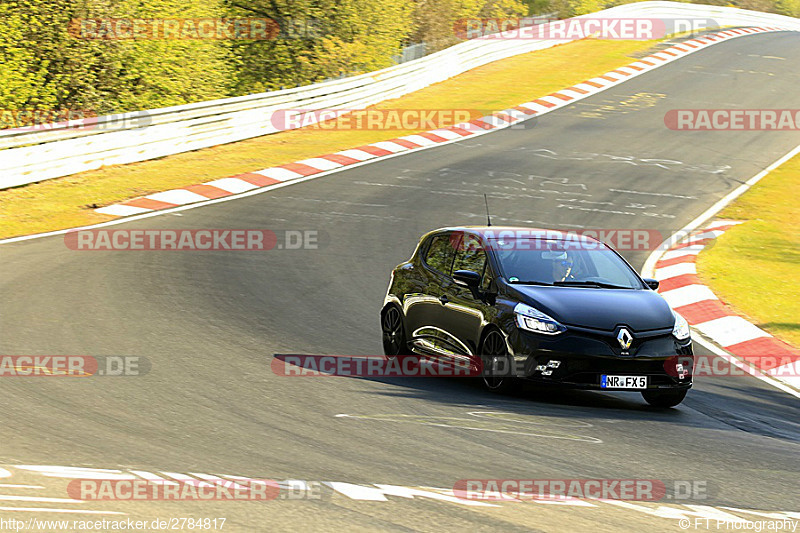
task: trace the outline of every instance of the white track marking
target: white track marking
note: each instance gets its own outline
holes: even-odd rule
[[[393,496],[411,499],[417,497],[421,497],[469,506],[496,507],[499,505],[464,499],[436,492],[428,491],[402,486],[377,484],[373,487],[340,482],[326,482],[321,482],[335,491],[352,499],[366,501],[389,501],[386,496]]]
[[[744,223],[743,221],[723,220],[717,220],[705,227],[706,230],[713,230],[721,227],[738,225]]]
[[[800,391],[800,359],[793,362],[773,369],[765,372],[767,374],[794,387]]]
[[[119,204],[116,204],[105,207],[96,209],[95,211],[102,214],[106,214],[116,216],[121,216],[125,217],[145,213],[153,210],[150,209]]]
[[[192,472],[191,475],[201,479],[215,484],[220,485],[232,484],[231,488],[238,489],[248,489],[248,487],[231,481],[218,476],[211,475],[207,474],[196,473]]]
[[[372,143],[368,146],[371,146],[383,149],[393,153],[403,152],[408,151],[408,148],[393,142],[389,141],[381,141],[379,142]]]
[[[14,465],[15,468],[27,471],[31,471],[49,477],[80,479],[127,480],[136,479],[133,475],[120,470],[102,469],[78,467],[52,466],[50,465]]]
[[[439,144],[438,142],[416,134],[414,134],[405,136],[398,138],[412,142],[421,146],[427,146],[435,144]]]
[[[703,334],[713,339],[726,339],[722,347],[727,347],[740,343],[763,337],[771,337],[771,335],[744,319],[738,316],[726,316],[704,322],[695,326]]]
[[[715,239],[726,232],[714,229],[690,236],[684,241],[687,242],[696,242],[701,240],[710,239]]]
[[[167,472],[160,472],[163,474],[176,480],[183,482],[189,482],[194,483],[198,482],[198,479],[189,475],[181,473]],[[213,485],[209,483],[199,483],[198,486],[202,486],[209,487]]]
[[[182,205],[207,200],[208,198],[199,194],[183,189],[175,189],[148,195],[144,198],[178,205]]]
[[[704,245],[692,245],[686,247],[668,251],[662,255],[661,259],[666,260],[689,255],[697,255],[704,249]]]
[[[686,263],[681,263],[657,269],[654,274],[656,279],[660,281],[682,275],[693,274],[697,274],[696,263],[692,262],[688,262]]]
[[[359,149],[349,149],[334,153],[337,155],[340,155],[361,161],[365,161],[378,157],[375,155]]]
[[[164,485],[178,485],[178,482],[168,480],[162,477],[147,471],[131,470],[130,472],[146,480],[156,483]]]
[[[288,169],[276,167],[266,169],[253,172],[264,176],[280,181],[283,181],[301,179],[302,175],[296,172],[292,171]]]
[[[558,107],[552,109],[555,109],[559,107],[563,107],[567,102],[557,97],[551,95],[547,95],[539,98],[540,100],[554,104]],[[573,101],[578,100],[577,99],[571,100]]]
[[[0,511],[17,512],[53,513],[67,513],[90,514],[122,515],[126,515],[126,513],[111,511],[85,510],[77,509],[66,509],[50,508],[34,507],[30,508],[18,507],[10,507],[0,506]]]
[[[319,157],[315,157],[298,161],[296,163],[304,164],[324,171],[331,170],[344,166],[342,164]]]
[[[218,188],[219,188],[231,193],[236,194],[249,191],[258,188],[258,186],[237,178],[229,177],[231,178],[224,178],[205,183]]]
[[[702,301],[709,300],[718,300],[715,294],[706,286],[697,284],[693,284],[660,293],[663,298],[674,308],[692,304]]]
[[[546,106],[537,103],[531,102],[520,104],[519,107],[523,107],[531,110],[537,113],[533,116],[538,116],[549,112],[549,108]]]
[[[499,117],[488,115],[490,116],[485,116],[477,119],[495,128],[503,127],[511,123]]]
[[[450,130],[442,129],[438,129],[436,130],[432,130],[428,132],[449,140],[459,139],[463,137],[459,134]]]
[[[0,501],[21,501],[28,502],[51,503],[73,503],[80,504],[85,503],[85,501],[68,498],[39,497],[29,496],[24,496],[6,495],[0,494]]]

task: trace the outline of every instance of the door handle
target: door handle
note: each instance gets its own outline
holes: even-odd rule
[[[439,300],[442,304],[446,304],[449,303],[449,299],[447,295],[444,295],[440,296]]]

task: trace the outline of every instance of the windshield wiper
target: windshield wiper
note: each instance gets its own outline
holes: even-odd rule
[[[631,287],[620,286],[597,281],[583,281],[572,280],[568,281],[555,281],[552,285],[561,286],[593,286],[602,288],[615,289],[631,289]]]
[[[550,283],[541,282],[537,281],[510,281],[509,283],[513,284],[526,285],[550,286],[554,285]]]

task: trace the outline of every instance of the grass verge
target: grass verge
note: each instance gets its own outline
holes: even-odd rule
[[[327,131],[300,129],[139,163],[104,168],[0,192],[0,238],[43,232],[102,222],[114,218],[96,213],[90,205],[104,206],[147,194],[217,179],[409,134],[416,130]],[[656,42],[587,40],[567,44],[495,62],[397,99],[374,106],[380,109],[475,109],[490,112],[505,109],[578,83],[630,63],[631,57],[650,49]]]
[[[766,331],[800,348],[800,298],[796,283],[800,276],[800,248],[798,244],[800,217],[800,204],[795,193],[800,187],[800,156],[797,156],[771,173],[719,214],[720,218],[747,221],[725,232],[712,247],[702,252],[698,258],[698,274],[719,298]]]

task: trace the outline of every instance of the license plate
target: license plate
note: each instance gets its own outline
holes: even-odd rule
[[[601,388],[641,389],[647,389],[647,376],[629,376],[607,375],[601,375]]]

